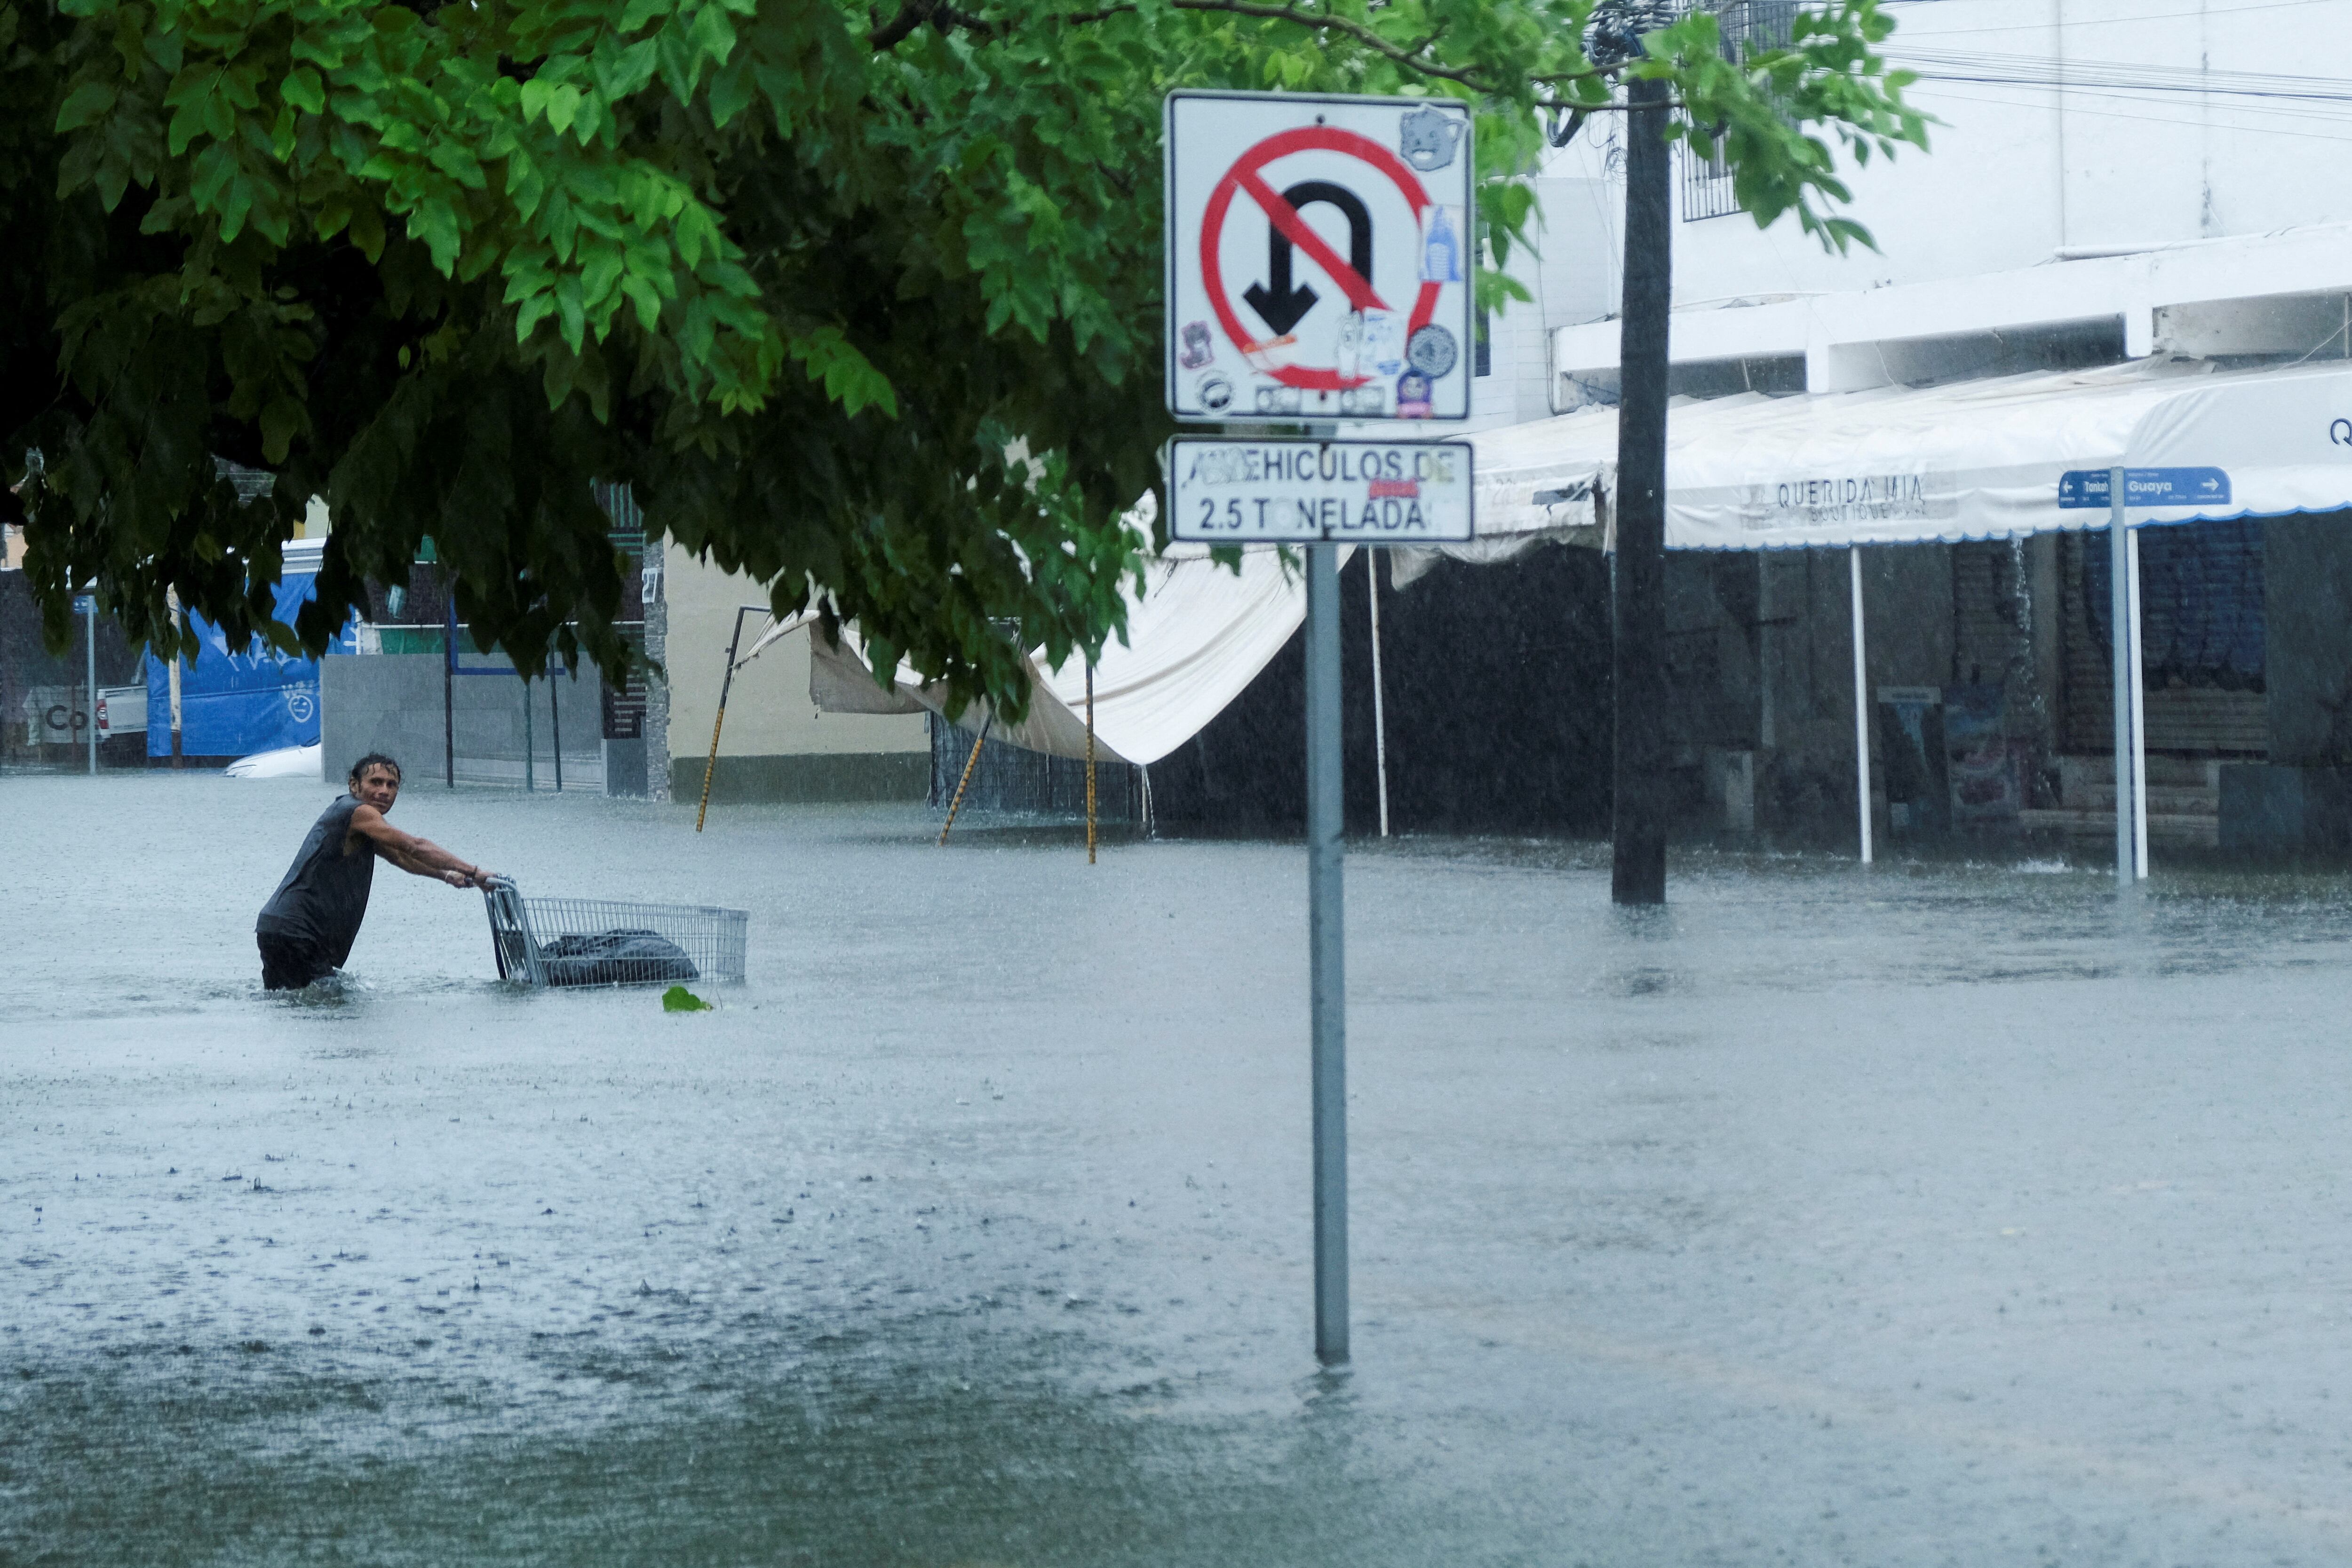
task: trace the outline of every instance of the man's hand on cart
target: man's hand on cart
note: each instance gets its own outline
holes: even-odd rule
[[[474,887],[487,889],[497,877],[497,873],[487,872],[477,866],[470,868],[453,868],[442,872],[439,876],[449,885],[458,888]]]

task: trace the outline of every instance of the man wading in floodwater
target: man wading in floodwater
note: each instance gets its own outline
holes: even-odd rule
[[[388,756],[372,752],[352,766],[348,793],[330,805],[314,824],[286,875],[258,916],[257,933],[266,990],[299,989],[340,967],[347,957],[365,915],[374,862],[379,856],[415,874],[437,878],[455,887],[483,887],[491,875],[424,839],[403,832],[384,821],[402,787],[399,764]]]

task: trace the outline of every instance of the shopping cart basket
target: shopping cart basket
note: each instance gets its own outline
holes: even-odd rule
[[[523,898],[511,880],[493,877],[483,890],[499,977],[535,987],[669,984],[695,979],[739,983],[744,979],[748,914],[724,908],[563,897]]]

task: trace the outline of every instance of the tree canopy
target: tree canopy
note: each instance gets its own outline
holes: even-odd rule
[[[619,667],[622,569],[590,482],[625,482],[671,538],[766,585],[780,611],[813,606],[857,624],[879,667],[903,658],[962,697],[1025,704],[1015,646],[1098,649],[1121,625],[1121,589],[1147,544],[1127,515],[1159,476],[1161,95],[1178,86],[1454,95],[1476,109],[1482,217],[1497,258],[1525,242],[1543,117],[1612,111],[1631,76],[1668,80],[1678,134],[1726,151],[1740,202],[1763,223],[1788,213],[1835,246],[1868,237],[1843,215],[1839,163],[1926,139],[1876,49],[1892,26],[1874,0],[1831,0],[1800,14],[1787,43],[1726,57],[1712,14],[1615,17],[1641,49],[1595,47],[1594,0],[910,0],[892,10],[814,0],[0,0],[0,270],[19,307],[0,329],[0,418],[49,633],[62,642],[73,589],[92,580],[131,638],[194,652],[167,612],[169,594],[242,638],[323,648],[373,578],[399,582],[429,535],[465,620],[534,669],[547,654]],[[317,599],[289,629],[270,619],[281,546],[313,494],[333,509]],[[215,456],[278,474],[274,493],[241,507]],[[1481,298],[1499,308],[1514,286],[1486,271]]]

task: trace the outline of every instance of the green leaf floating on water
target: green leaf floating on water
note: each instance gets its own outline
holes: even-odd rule
[[[683,985],[673,985],[663,994],[662,1002],[665,1012],[690,1012],[712,1009],[712,1005],[694,994]]]

